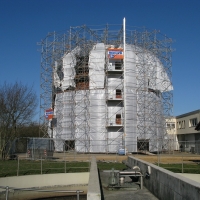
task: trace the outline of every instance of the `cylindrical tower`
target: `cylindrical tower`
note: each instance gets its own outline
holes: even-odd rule
[[[172,100],[171,49],[171,40],[162,35],[157,31],[138,30],[134,29],[132,30],[126,29],[126,39],[122,38],[124,37],[122,25],[118,30],[111,30],[108,25],[104,27],[91,27],[83,26],[72,28],[66,33],[58,33],[49,34],[41,43],[42,48],[41,75],[41,115],[40,119],[41,125],[41,136],[55,138],[55,145],[56,151],[70,150],[74,149],[78,152],[89,152],[114,153],[121,149],[125,149],[129,152],[148,151],[158,151],[165,147],[165,140],[167,140],[166,124],[166,119],[170,119],[172,108]],[[44,118],[44,114],[47,109],[53,109],[53,118],[49,120]]]

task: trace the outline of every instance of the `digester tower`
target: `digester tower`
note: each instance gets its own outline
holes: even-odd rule
[[[50,33],[41,43],[41,107],[41,135],[47,135],[55,139],[56,150],[59,151],[74,149],[78,152],[109,152],[113,153],[122,148],[129,152],[136,152],[142,150],[153,151],[157,151],[162,148],[166,148],[167,142],[166,120],[170,120],[172,111],[172,92],[173,88],[172,84],[171,61],[171,44],[172,40],[161,34],[157,31],[148,31],[145,29],[135,29],[129,26],[126,30],[121,24],[118,28],[106,25],[105,27],[88,27],[84,25],[79,27],[70,27],[69,31],[65,33]],[[49,120],[44,119],[44,111],[51,107],[53,114],[53,118]]]

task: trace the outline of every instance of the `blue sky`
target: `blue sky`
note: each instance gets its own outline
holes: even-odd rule
[[[172,55],[172,65],[174,92],[174,116],[198,109],[200,109],[200,94],[199,90],[200,82],[200,0],[105,0],[0,0],[0,83],[6,82],[11,83],[16,81],[20,81],[24,84],[33,85],[39,100],[40,86],[40,51],[39,53],[40,46],[36,45],[46,36],[48,32],[68,30],[70,26],[88,25],[117,24],[121,24],[124,17],[126,17],[126,21],[129,26],[143,27],[160,30],[161,32],[174,40],[173,47],[174,51]]]

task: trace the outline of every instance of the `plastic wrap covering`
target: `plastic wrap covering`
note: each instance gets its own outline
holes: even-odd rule
[[[74,91],[68,91],[70,92],[61,93],[56,95],[54,112],[57,122],[56,127],[53,127],[53,138],[56,138],[55,143],[55,150],[58,151],[63,151],[63,141],[68,140],[74,140],[74,128],[75,118],[73,110],[74,109],[74,105],[73,101],[75,93]]]
[[[63,72],[64,76],[62,82],[62,89],[63,91],[67,89],[71,86],[71,87],[75,87],[74,76],[75,78],[75,68],[74,68],[76,64],[76,56],[74,55],[79,54],[80,50],[80,48],[78,47],[76,48],[72,51],[71,52],[64,55],[63,58]]]
[[[76,90],[75,101],[76,105],[75,110],[75,115],[76,113],[75,120],[75,124],[76,128],[75,133],[75,147],[78,152],[90,152],[90,136],[89,138],[90,123],[89,118],[90,120],[89,107],[89,90],[78,90],[77,92]]]
[[[114,153],[118,152],[119,149],[124,147],[123,144],[123,132],[119,132],[121,131],[117,132],[108,132],[108,152]]]
[[[119,126],[119,127],[123,125],[124,121],[123,123],[123,108],[121,104],[120,102],[120,104],[116,104],[116,102],[110,102],[110,104],[108,108],[106,109],[108,109],[108,113],[107,126]],[[117,120],[117,115],[121,116],[118,119],[120,120]]]
[[[149,51],[145,49],[140,48],[140,47],[132,45],[132,47],[138,56],[138,59],[137,64],[143,66],[144,66],[144,71],[146,80],[146,87],[148,87],[152,89],[160,91],[160,92],[169,91],[173,90],[173,87],[168,75],[164,67],[159,59],[153,54]],[[154,80],[151,79],[153,78]]]
[[[57,88],[59,88],[61,85],[61,81],[58,75],[58,64],[56,60],[55,65],[53,69],[54,79],[53,78],[54,82],[54,86]]]
[[[104,70],[105,64],[105,44],[99,43],[93,47],[89,57],[89,86],[90,90],[82,90],[70,91],[56,95],[54,112],[57,119],[57,126],[53,128],[53,137],[57,139],[55,143],[56,151],[63,151],[63,141],[68,140],[75,140],[75,148],[77,152],[116,152],[125,145],[129,152],[138,152],[138,140],[148,140],[149,150],[155,151],[161,148],[163,142],[158,142],[158,138],[163,139],[164,135],[164,123],[162,103],[162,92],[173,89],[167,74],[163,66],[156,56],[141,48],[133,45],[126,45],[125,60],[126,65],[124,73],[120,72],[121,69],[124,70],[123,60],[117,61],[121,63],[115,63],[116,61],[109,61],[108,72],[106,81],[105,82],[106,75]],[[79,52],[78,48],[63,57],[64,78],[62,84],[64,90],[75,85],[74,81],[76,58],[75,54]],[[55,86],[59,84],[59,78],[54,73]]]
[[[157,67],[157,82],[156,80],[157,84],[156,82],[157,88],[157,90],[160,90],[162,92],[166,91],[170,91],[173,90],[173,87],[168,75],[165,69],[160,61],[156,58],[157,62],[156,61]]]
[[[106,115],[105,108],[106,110],[105,101],[105,90],[103,89],[101,90],[90,90],[90,106],[89,110],[90,114],[90,151],[93,152],[105,152],[106,148],[105,136],[107,132],[106,131],[106,126],[105,128],[106,120]]]
[[[120,75],[113,75],[110,77],[108,77],[107,86],[107,99],[121,99],[123,98],[122,94],[123,90],[123,82],[122,75],[118,74]],[[118,93],[117,95],[117,91],[120,91],[119,95]]]
[[[90,89],[97,89],[104,88],[105,72],[104,73],[105,63],[105,45],[102,43],[97,43],[93,48],[91,52],[90,51],[89,61],[88,66],[89,64],[89,73],[90,81],[89,85]]]
[[[129,152],[136,152],[137,150],[137,145],[136,147],[137,141],[137,134],[136,130],[137,120],[137,112],[136,105],[137,107],[136,90],[137,83],[136,78],[136,65],[137,57],[130,45],[126,45],[126,62],[125,73],[126,89],[124,100],[125,102],[125,106],[124,110],[126,113],[126,130],[125,128],[126,134],[126,139],[125,137],[126,143],[126,147]]]
[[[137,139],[144,142],[140,142],[142,143],[148,142],[149,147],[149,151],[157,151],[159,147],[160,143],[158,139],[164,137],[164,129],[163,120],[161,92],[167,91],[167,88],[164,88],[160,81],[159,83],[157,79],[162,80],[169,81],[169,78],[165,77],[158,76],[159,74],[158,72],[161,68],[164,69],[156,57],[150,53],[146,50],[135,46],[132,46],[134,52],[137,52],[137,56],[135,60],[136,64],[136,68],[137,82],[136,81],[137,89],[136,95],[137,97],[137,114],[136,118],[137,124]],[[145,148],[145,144],[142,144],[143,146]]]
[[[164,133],[163,120],[162,114],[161,99],[153,93],[147,93],[146,91],[146,102],[143,102],[143,107],[140,111],[140,107],[138,105],[138,120],[140,123],[140,130],[141,128],[143,132],[142,134],[138,134],[138,140],[142,140],[146,139],[149,140],[149,151],[153,152],[158,150],[158,145],[163,141],[160,139],[164,137]],[[153,116],[152,114],[152,109],[154,112]]]

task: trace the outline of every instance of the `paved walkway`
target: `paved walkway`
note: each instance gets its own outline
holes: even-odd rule
[[[200,183],[200,174],[196,174],[182,173],[177,173],[180,175],[192,180],[197,182]]]

